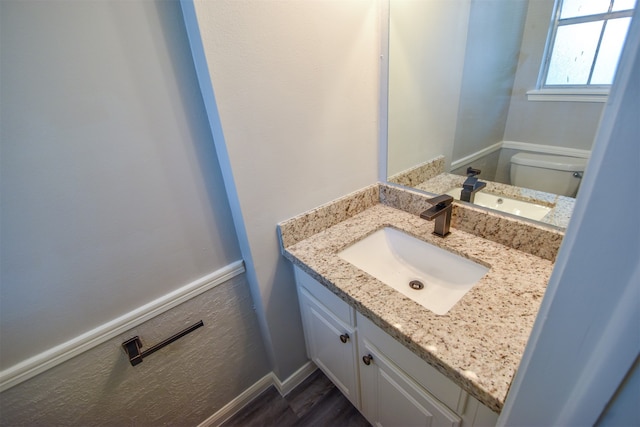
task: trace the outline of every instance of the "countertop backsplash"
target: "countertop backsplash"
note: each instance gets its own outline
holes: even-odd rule
[[[280,223],[279,228],[282,247],[285,248],[341,222],[379,203],[416,215],[432,206],[426,201],[431,197],[422,192],[387,184],[378,183],[359,190]],[[452,227],[478,236],[552,261],[556,258],[564,233],[555,227],[537,224],[506,214],[490,211],[470,205],[454,202],[452,221]]]

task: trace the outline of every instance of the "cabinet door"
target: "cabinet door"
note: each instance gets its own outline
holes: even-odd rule
[[[374,426],[389,427],[395,426],[430,427],[442,426],[455,427],[460,426],[460,418],[433,397],[384,356],[379,350],[365,339],[361,339],[360,366],[362,412]]]
[[[473,397],[469,396],[465,406],[460,410],[463,422],[463,427],[492,427],[496,426],[498,418],[498,414],[494,412]]]
[[[302,310],[304,327],[308,353],[310,358],[357,408],[360,408],[356,360],[357,356],[356,344],[357,340],[355,329],[343,323],[330,311],[320,303],[304,288],[299,288],[300,305]]]

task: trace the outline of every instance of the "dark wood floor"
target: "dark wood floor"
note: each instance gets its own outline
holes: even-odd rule
[[[305,427],[309,426],[354,427],[369,427],[370,425],[354,406],[350,403],[327,377],[318,369],[302,383],[284,397],[272,386],[255,399],[248,405],[223,424],[224,427],[265,427],[276,426],[281,427],[296,426]]]

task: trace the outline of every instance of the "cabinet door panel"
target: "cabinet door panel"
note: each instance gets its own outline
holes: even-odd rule
[[[357,325],[359,336],[364,338],[375,347],[397,366],[401,367],[403,372],[439,401],[449,408],[456,410],[464,397],[460,387],[417,356],[364,316],[357,313]]]
[[[433,416],[419,401],[413,398],[412,394],[407,389],[406,384],[400,384],[397,382],[382,369],[378,369],[377,399],[378,425],[387,427],[392,426],[430,426]]]
[[[300,289],[301,305],[303,309],[305,332],[309,356],[314,362],[332,381],[355,406],[359,407],[357,367],[354,362],[357,356],[355,344],[357,340],[355,330],[342,322],[316,300],[304,289]]]
[[[460,427],[460,418],[430,395],[390,361],[377,349],[365,340],[361,340],[362,344],[361,356],[372,356],[369,366],[362,362],[360,366],[362,387],[361,394],[364,414],[374,425],[382,427],[402,426],[447,427]]]

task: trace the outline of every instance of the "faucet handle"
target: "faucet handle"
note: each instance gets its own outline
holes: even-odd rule
[[[430,198],[432,199],[427,199],[427,202],[439,208],[443,208],[451,204],[454,200],[452,196],[445,194]]]
[[[469,166],[466,171],[467,175],[468,176],[472,177],[473,176],[479,175],[481,172],[481,170],[480,169],[476,169]]]

